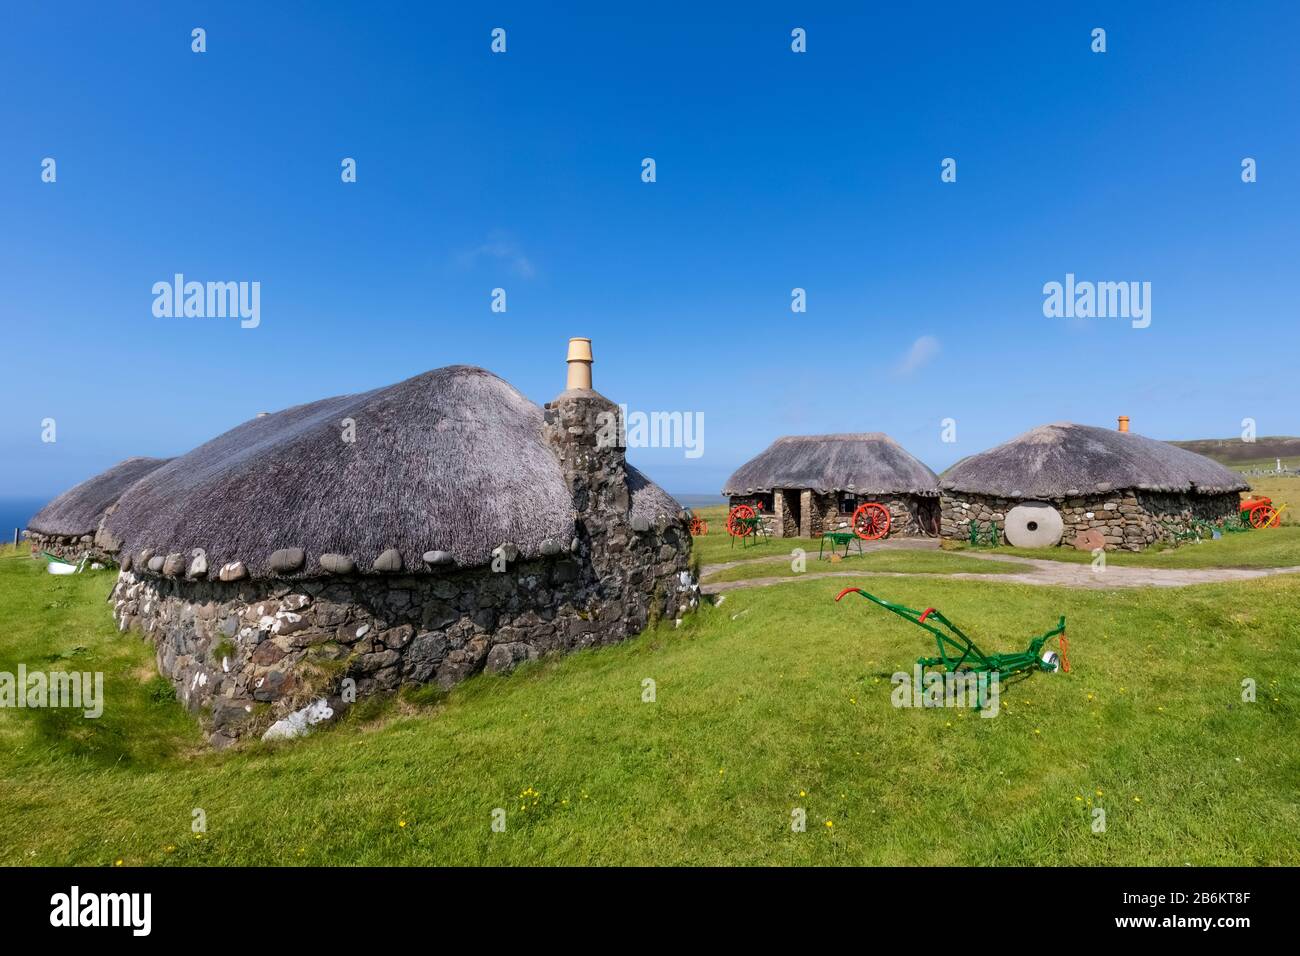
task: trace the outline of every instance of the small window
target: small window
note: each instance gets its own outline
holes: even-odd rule
[[[857,500],[855,495],[841,495],[839,499],[839,513],[843,515],[849,515],[853,514],[857,506]]]

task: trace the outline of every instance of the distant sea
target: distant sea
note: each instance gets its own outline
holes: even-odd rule
[[[727,504],[727,499],[719,495],[701,494],[674,494],[673,496],[684,508],[699,508],[709,506]]]
[[[12,541],[14,527],[25,528],[29,519],[47,503],[49,499],[41,498],[0,498],[0,542],[8,543]]]

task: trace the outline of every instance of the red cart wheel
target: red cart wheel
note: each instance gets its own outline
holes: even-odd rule
[[[700,536],[707,535],[708,531],[708,526],[706,521],[698,517],[693,517],[690,524],[690,532],[692,536]]]
[[[726,525],[728,534],[734,537],[745,537],[752,533],[753,529],[752,520],[755,514],[754,509],[748,505],[741,504],[734,507],[729,512]]]
[[[1249,522],[1252,528],[1257,529],[1263,529],[1269,527],[1276,516],[1276,510],[1270,505],[1259,505],[1251,510],[1249,514]]]
[[[889,531],[891,523],[891,517],[888,509],[877,503],[869,502],[861,505],[856,509],[853,515],[851,525],[856,536],[864,540],[874,540],[884,537]]]

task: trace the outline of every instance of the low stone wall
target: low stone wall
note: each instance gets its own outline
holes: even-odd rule
[[[938,522],[938,499],[913,495],[899,495],[890,497],[858,495],[854,499],[854,509],[863,503],[874,502],[883,505],[889,510],[891,523],[888,537],[921,536],[931,536],[937,534]],[[815,538],[826,531],[849,530],[853,513],[844,514],[839,511],[840,494],[826,495],[814,495],[814,522],[812,534]]]
[[[287,582],[274,579],[232,582],[165,577],[136,570],[121,572],[111,597],[119,629],[138,628],[154,643],[160,672],[176,682],[178,697],[202,719],[212,745],[221,747],[246,734],[261,734],[270,724],[324,696],[336,710],[348,704],[345,693],[352,686],[357,698],[431,680],[446,688],[480,671],[503,672],[545,654],[616,642],[640,631],[656,616],[673,617],[695,606],[697,591],[688,571],[690,536],[684,522],[674,518],[639,532],[615,528],[605,546],[620,553],[618,575],[598,575],[583,545],[578,553],[517,563],[498,573],[487,567],[460,569],[437,575],[344,576]]]
[[[789,530],[793,525],[793,518],[784,508],[785,503],[777,493],[771,494],[730,496],[728,503],[728,512],[737,505],[747,505],[754,509],[757,516],[761,517],[768,534],[774,537],[798,536]]]
[[[810,490],[782,489],[772,494],[773,507],[764,514],[765,523],[774,537],[819,537],[825,532],[849,530],[853,512],[844,514],[839,511],[840,493],[820,494]],[[885,505],[891,513],[890,536],[918,536],[935,535],[938,531],[939,504],[937,498],[911,495],[900,495],[891,497],[871,496],[855,496],[855,507],[870,500]],[[756,496],[731,496],[728,507],[740,504],[754,505]],[[798,505],[799,521],[795,520],[793,508]]]
[[[75,563],[85,554],[89,553],[91,560],[109,563],[115,563],[114,555],[107,553],[94,544],[94,536],[90,534],[77,536],[67,535],[48,535],[29,530],[24,532],[24,538],[39,550],[45,551]]]
[[[1170,530],[1190,530],[1197,520],[1217,522],[1236,513],[1240,497],[1235,493],[1211,495],[1149,492],[1130,490],[1050,501],[1060,512],[1065,526],[1061,544],[1068,545],[1080,533],[1090,530],[1101,531],[1107,550],[1139,551],[1160,540],[1175,542]],[[982,530],[992,523],[996,525],[1001,539],[1007,512],[1021,502],[1017,500],[945,491],[941,498],[941,536],[963,541],[969,538],[969,521],[978,521]]]

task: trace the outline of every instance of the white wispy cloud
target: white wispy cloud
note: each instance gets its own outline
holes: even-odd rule
[[[910,376],[930,362],[940,352],[940,341],[933,335],[923,335],[915,340],[894,369],[895,376],[900,377]]]
[[[533,262],[514,239],[500,234],[493,234],[486,241],[471,249],[465,250],[456,256],[456,264],[463,269],[470,269],[486,259],[505,264],[514,276],[525,279],[533,278],[537,274],[537,270]]]

